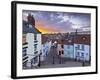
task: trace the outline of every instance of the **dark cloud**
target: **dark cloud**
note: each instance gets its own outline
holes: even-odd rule
[[[64,30],[69,31],[73,31],[74,30],[72,26],[74,25],[72,24],[77,25],[77,24],[80,25],[82,27],[86,27],[84,28],[92,26],[90,25],[91,23],[90,19],[91,21],[91,14],[87,13],[78,13],[64,12],[56,12],[42,11],[25,11],[22,13],[26,12],[24,13],[28,13],[31,12],[34,16],[35,14],[35,19],[41,22],[41,21],[45,23],[45,28],[46,27],[49,27],[47,26],[46,25],[49,25],[50,28],[50,25],[52,29],[53,28],[55,27],[59,30],[66,31]]]

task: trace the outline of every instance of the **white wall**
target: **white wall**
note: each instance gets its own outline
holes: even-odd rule
[[[28,59],[30,59],[27,61],[32,62],[30,61],[33,57],[34,56],[34,34],[30,33],[27,33],[26,38],[27,43],[28,41],[27,55],[28,53],[29,57]],[[33,55],[33,56],[31,56],[29,55]]]
[[[36,54],[33,53],[35,52],[34,49],[34,43],[35,45],[34,38],[34,34],[32,33],[27,33],[26,38],[27,43],[28,41],[27,55],[28,53],[28,62],[31,62],[31,59],[40,54],[41,46],[41,34],[36,34],[37,36],[37,41],[39,41],[35,44],[37,44],[37,50],[35,51],[38,51],[38,53]],[[39,63],[39,56],[38,59],[37,63],[33,64],[36,65]]]
[[[73,45],[64,45],[64,57],[73,58],[74,58],[74,50],[72,49],[74,49]],[[70,46],[69,48],[67,47]],[[69,55],[68,53],[69,51]]]
[[[78,45],[82,46],[80,45],[82,44],[74,44],[74,57],[75,59],[76,57],[77,53],[76,55],[77,52],[84,53],[84,59],[87,61],[89,61],[89,56],[91,55],[90,52],[90,46],[88,45],[84,45],[84,51],[82,50],[77,50],[75,49]],[[81,54],[80,55],[81,57]],[[82,60],[83,60],[83,59],[82,58]]]
[[[1,0],[0,3],[0,27],[1,28],[0,31],[0,64],[1,62],[0,69],[0,80],[13,80],[10,77],[11,68],[10,64],[11,66],[11,60],[10,62],[11,58],[11,20],[10,7],[11,9],[10,5],[10,1],[13,1],[11,0]],[[85,75],[75,76],[71,76],[57,77],[53,77],[41,78],[29,79],[25,79],[28,80],[42,80],[40,79],[45,80],[100,80],[100,73],[98,74]],[[40,2],[38,1],[45,2],[58,3],[71,4],[75,4],[90,5],[98,5],[100,7],[100,0],[29,0],[31,1],[35,1]],[[99,41],[98,44],[100,44],[100,36],[97,37],[99,37],[98,40]],[[99,61],[99,63],[99,72],[100,70],[100,62]],[[98,17],[100,22],[100,15]],[[100,34],[100,31],[98,31],[98,34]],[[99,9],[99,15],[100,13],[100,8]],[[99,28],[98,26],[98,30],[100,30],[100,27]],[[100,58],[98,58],[98,62],[99,60],[100,61],[100,59]],[[100,56],[100,54],[98,54],[98,57]],[[100,48],[99,51],[98,53],[100,53]],[[23,79],[18,79],[21,80],[25,80]],[[100,25],[100,23],[99,25],[98,23],[99,27]],[[100,46],[100,45],[98,46],[99,48]],[[23,0],[25,1],[27,0]],[[6,24],[5,22],[6,20]]]
[[[40,54],[41,46],[42,45],[41,42],[41,34],[37,34],[37,38],[38,44],[37,48],[38,54]]]

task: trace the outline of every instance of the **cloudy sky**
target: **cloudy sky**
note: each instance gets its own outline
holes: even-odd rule
[[[43,33],[55,33],[53,32],[63,33],[75,31],[76,27],[79,31],[90,30],[91,23],[90,19],[91,21],[91,15],[87,13],[73,13],[69,12],[71,13],[67,12],[55,12],[41,11],[33,11],[23,10],[23,20],[27,20],[27,17],[30,12],[34,17],[35,19],[36,28],[38,29]]]

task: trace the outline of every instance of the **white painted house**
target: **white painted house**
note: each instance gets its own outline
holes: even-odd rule
[[[63,56],[67,58],[72,59],[74,58],[74,52],[73,54],[74,48],[73,43],[71,39],[67,39],[66,41],[65,39],[64,46],[64,55]]]
[[[61,40],[59,41],[58,39],[58,43],[57,50],[59,56],[60,54],[62,58],[63,57],[73,59],[74,57],[73,48],[74,50],[72,40],[68,39],[62,41]]]
[[[28,21],[29,22],[23,21],[23,37],[24,37],[26,41],[24,42],[27,42],[27,47],[25,51],[26,51],[26,55],[28,56],[27,67],[38,66],[39,62],[39,56],[41,52],[40,53],[41,49],[41,32],[35,28],[35,22],[33,16],[30,15],[28,17],[30,16],[30,20],[29,18]],[[25,46],[24,44],[23,46]]]
[[[90,50],[91,52],[90,48],[91,50],[90,41],[90,35],[88,34],[84,34],[86,35],[77,35],[74,40],[74,58],[78,60],[86,61],[90,61],[91,56],[90,52],[91,54]]]

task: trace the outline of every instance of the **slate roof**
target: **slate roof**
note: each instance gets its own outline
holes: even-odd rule
[[[32,33],[37,34],[41,34],[41,32],[37,29],[36,29],[34,25],[31,29],[29,26],[28,22],[24,21],[23,22],[23,33]]]
[[[78,44],[82,44],[91,45],[91,35],[89,34],[80,34],[79,36],[79,34],[75,36],[72,38],[68,38],[61,40],[59,38],[58,43],[58,44],[62,44],[73,45],[74,43]]]

